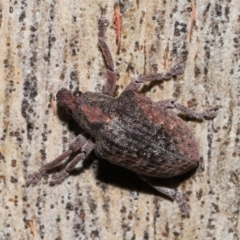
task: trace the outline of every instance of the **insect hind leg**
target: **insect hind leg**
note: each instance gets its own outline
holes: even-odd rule
[[[207,108],[201,112],[197,112],[188,107],[178,103],[176,103],[174,99],[166,99],[168,100],[159,101],[154,104],[157,106],[161,106],[172,109],[175,108],[185,113],[189,117],[197,119],[202,120],[205,118],[213,118],[217,115],[217,111],[219,108],[219,106],[218,105]]]
[[[151,186],[159,192],[170,198],[178,203],[180,210],[183,216],[188,217],[189,217],[190,206],[189,205],[183,195],[180,193],[175,189],[168,187],[163,186],[158,183],[155,179],[149,178],[147,176],[139,175],[141,179],[145,181]]]
[[[143,84],[147,82],[154,81],[162,81],[171,79],[174,75],[175,76],[183,74],[184,70],[184,65],[182,64],[176,64],[168,71],[164,73],[156,73],[143,75],[136,79],[132,79],[132,81],[128,84],[124,90],[136,90]]]

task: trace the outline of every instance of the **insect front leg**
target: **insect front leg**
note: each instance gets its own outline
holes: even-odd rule
[[[168,108],[175,108],[183,112],[188,116],[192,118],[194,118],[202,120],[205,118],[212,118],[216,116],[217,115],[217,111],[219,108],[219,106],[216,106],[210,107],[206,109],[201,112],[196,112],[190,108],[187,107],[181,104],[175,102],[175,100],[169,99],[170,100],[165,100],[154,103],[157,105],[155,106],[162,106]]]
[[[47,172],[48,171],[52,169],[61,163],[68,157],[73,153],[76,152],[84,147],[88,140],[84,135],[80,134],[69,146],[69,148],[68,150],[64,152],[54,160],[53,161],[42,166],[39,170],[39,171],[29,175],[28,178],[27,184],[25,185],[29,186],[31,184],[35,185],[36,183],[40,181],[40,180]]]
[[[101,50],[107,65],[108,69],[106,72],[106,82],[103,91],[103,93],[108,95],[113,96],[114,92],[116,88],[117,73],[114,70],[114,64],[112,56],[108,46],[105,40],[105,33],[107,28],[109,24],[108,20],[102,15],[98,21],[98,30],[99,28],[98,37],[98,44]]]
[[[68,163],[66,167],[61,171],[57,173],[53,174],[51,183],[50,184],[52,185],[59,184],[63,182],[65,178],[67,178],[69,174],[80,161],[84,160],[93,149],[95,144],[90,140],[88,140],[83,146],[81,149],[81,153],[76,156],[72,161]]]
[[[183,216],[189,217],[190,206],[189,205],[183,195],[180,193],[175,189],[167,187],[161,186],[156,180],[152,179],[149,178],[145,176],[139,175],[141,178],[141,179],[145,181],[151,186],[159,192],[167,196],[178,203],[180,210]]]
[[[182,64],[175,64],[168,72],[164,73],[158,73],[143,75],[136,79],[132,79],[132,81],[128,84],[124,90],[136,90],[140,87],[142,83],[144,83],[152,81],[162,81],[171,79],[174,75],[175,76],[183,74],[184,70],[184,65]]]

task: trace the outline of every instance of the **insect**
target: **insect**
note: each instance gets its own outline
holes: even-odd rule
[[[42,166],[39,171],[30,175],[26,185],[35,184],[40,180],[42,176],[62,162],[73,153],[80,152],[61,171],[52,175],[52,184],[59,184],[68,176],[78,162],[84,160],[89,153],[94,150],[95,154],[99,157],[107,160],[112,163],[131,170],[136,173],[158,191],[177,201],[183,214],[189,215],[189,207],[185,199],[177,190],[156,184],[155,178],[168,178],[183,174],[198,166],[199,159],[199,151],[198,144],[192,132],[186,123],[178,116],[169,109],[175,108],[183,112],[190,117],[200,119],[216,117],[218,106],[208,108],[202,112],[198,113],[172,100],[168,100],[153,102],[142,94],[136,93],[136,90],[144,83],[152,81],[162,81],[167,80],[177,75],[183,74],[183,64],[177,64],[165,73],[157,73],[144,75],[132,80],[118,97],[113,97],[116,86],[117,75],[114,69],[113,59],[105,40],[105,33],[109,23],[103,14],[98,21],[98,44],[106,61],[107,68],[106,73],[106,82],[102,93],[87,92],[83,93],[79,91],[72,92],[64,88],[58,91],[56,98],[59,105],[66,108],[84,131],[91,135],[91,139],[87,139],[84,134],[80,134],[69,146],[69,149],[63,153],[53,161]]]

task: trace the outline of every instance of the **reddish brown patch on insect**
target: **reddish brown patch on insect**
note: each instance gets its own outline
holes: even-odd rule
[[[156,124],[161,125],[173,140],[179,152],[182,156],[186,156],[186,159],[192,160],[192,167],[196,166],[199,159],[199,151],[198,144],[191,130],[185,122],[179,117],[170,110],[169,110],[164,107],[157,107],[152,104],[149,99],[142,95],[138,95],[136,99],[139,105],[146,116]]]
[[[161,125],[164,124],[164,119],[165,117],[163,111],[165,111],[165,109],[161,108],[160,109],[158,108],[156,109],[150,99],[143,95],[140,95],[136,93],[134,93],[136,97],[135,98],[137,102],[136,104],[138,104],[149,119],[153,121],[153,122]]]
[[[64,88],[62,88],[62,89],[58,91],[57,96],[56,95],[58,105],[63,106],[61,107],[66,107],[68,110],[73,111],[77,105],[76,100],[77,100],[77,96],[76,96],[70,91]]]
[[[117,2],[114,7],[114,21],[116,33],[116,41],[118,48],[119,51],[121,43],[122,25],[122,16],[120,10],[120,4]]]
[[[82,112],[83,112],[90,122],[95,123],[95,122],[108,123],[110,121],[110,117],[104,113],[100,107],[87,105],[82,105],[81,108]]]
[[[164,127],[165,129],[172,137],[178,149],[179,153],[187,158],[192,161],[193,161],[193,166],[197,166],[197,162],[199,161],[199,150],[197,141],[191,130],[187,124],[180,118],[172,112],[170,111],[172,110],[167,110],[168,113],[166,114],[165,119],[165,123]]]

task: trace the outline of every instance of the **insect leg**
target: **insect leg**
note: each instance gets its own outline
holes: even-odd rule
[[[124,90],[130,90],[128,89],[134,90],[136,90],[142,85],[140,84],[148,82],[153,81],[162,81],[171,79],[174,76],[183,74],[184,69],[184,65],[182,64],[175,64],[168,72],[164,73],[158,73],[143,75],[136,79],[134,79],[128,84]]]
[[[167,196],[173,200],[175,200],[178,204],[182,214],[187,217],[189,217],[190,206],[188,204],[186,200],[182,194],[180,193],[175,189],[170,188],[159,185],[159,183],[155,180],[154,182],[154,179],[150,179],[147,177],[140,175],[141,178],[145,181],[151,186],[159,192]]]
[[[28,178],[28,180],[26,184],[28,186],[31,184],[35,185],[46,173],[47,171],[52,169],[61,163],[74,152],[75,152],[82,148],[87,141],[87,139],[84,135],[80,134],[69,146],[69,148],[68,150],[64,152],[54,160],[53,161],[42,166],[39,170],[39,171],[29,175]]]
[[[107,28],[109,24],[108,20],[102,15],[98,21],[98,30],[99,28],[98,37],[98,44],[101,50],[107,65],[108,69],[106,72],[106,82],[103,91],[104,94],[111,95],[111,97],[114,93],[116,86],[117,75],[115,71],[114,73],[114,64],[112,56],[107,44],[105,40],[105,33]]]
[[[92,151],[94,147],[94,143],[90,140],[88,140],[83,146],[81,149],[81,153],[79,154],[69,163],[67,165],[63,170],[57,173],[53,174],[51,183],[49,184],[53,185],[62,183],[64,180],[78,163],[86,158],[91,151]]]
[[[175,102],[174,100],[170,99],[168,100],[160,101],[155,103],[156,105],[160,105],[165,107],[168,108],[175,108],[183,112],[188,116],[192,118],[200,119],[201,120],[205,118],[212,118],[216,116],[217,115],[217,111],[219,108],[219,106],[216,106],[210,107],[206,109],[201,112],[196,112],[190,108],[187,107],[181,104]]]

